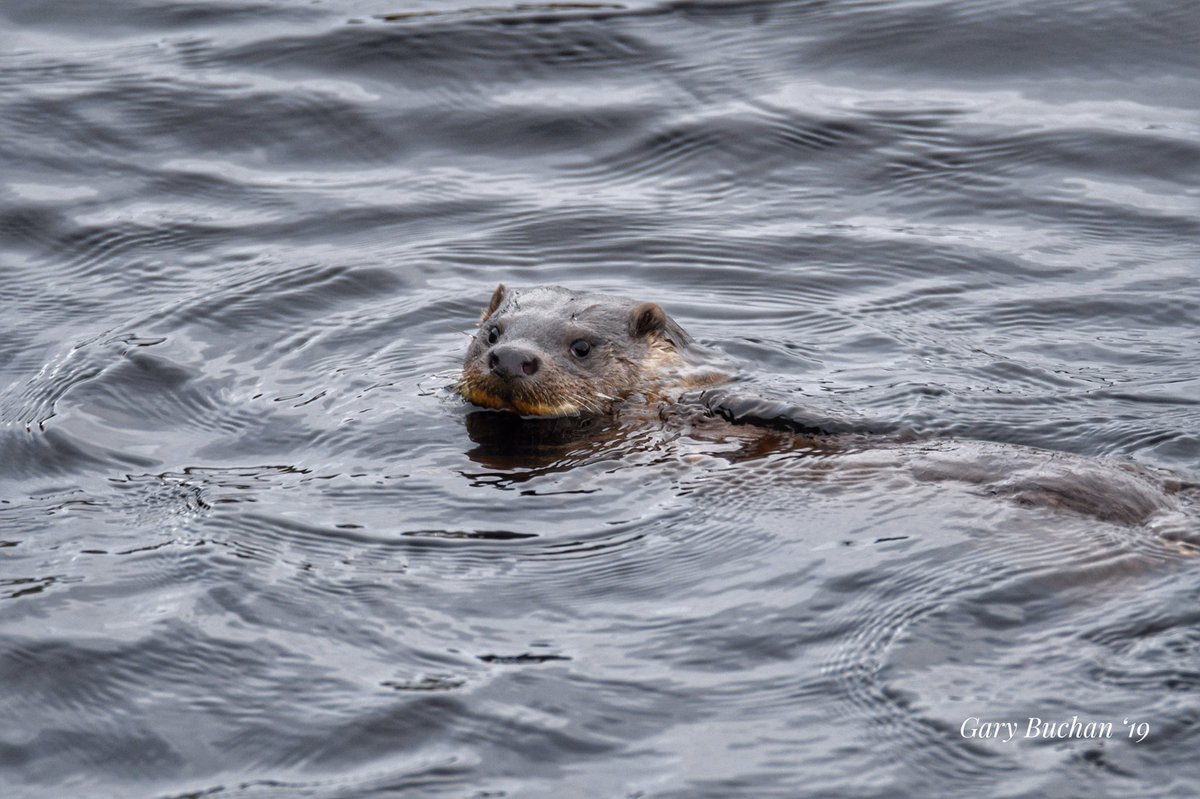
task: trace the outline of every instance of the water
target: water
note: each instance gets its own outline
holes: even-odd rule
[[[889,797],[1194,796],[1200,773],[1200,632],[1195,507],[1173,484],[1199,476],[1200,18],[1190,2],[640,2],[497,6],[468,2],[4,2],[0,4],[0,454],[0,783],[5,797]],[[821,415],[874,420],[912,433],[828,441],[689,417],[533,425],[469,413],[449,391],[474,322],[496,284],[557,283],[658,301],[697,338],[737,362],[744,390]],[[1133,520],[1064,508],[1015,484],[1052,475],[1095,482],[1107,502],[1147,492],[1155,512]],[[1026,739],[1028,718],[1111,722],[1112,738]],[[963,737],[970,720],[1021,723],[1014,741]]]

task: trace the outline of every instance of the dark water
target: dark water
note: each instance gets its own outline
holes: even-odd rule
[[[830,2],[516,5],[338,0],[314,3],[2,0],[0,27],[0,792],[6,797],[1071,797],[1195,797],[1200,771],[1200,566],[1194,509],[1171,482],[1200,476],[1200,17],[1193,2]],[[660,301],[690,332],[740,364],[748,389],[822,413],[869,417],[913,430],[913,438],[811,443],[778,431],[619,420],[576,431],[470,414],[448,392],[473,323],[496,282],[564,284]],[[1090,480],[1114,500],[1139,486],[1159,503],[1134,521],[1005,496],[1004,484],[959,479],[973,470]],[[1112,738],[1025,739],[1028,717],[1112,723]],[[963,737],[968,719],[1021,722],[1010,742]],[[1139,742],[1124,721],[1149,725]]]

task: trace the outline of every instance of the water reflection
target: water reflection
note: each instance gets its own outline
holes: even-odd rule
[[[616,416],[569,416],[545,418],[525,417],[505,411],[478,410],[466,413],[464,417],[467,434],[475,446],[466,453],[471,460],[494,471],[510,473],[509,480],[518,482],[540,475],[570,469],[601,454],[621,447],[629,427],[622,424]]]

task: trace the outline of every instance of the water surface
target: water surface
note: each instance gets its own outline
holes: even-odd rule
[[[5,797],[892,797],[1193,796],[1200,776],[1200,599],[1193,504],[1174,484],[1200,476],[1200,189],[1200,18],[1190,2],[646,2],[495,5],[467,2],[5,2],[0,7],[0,777]],[[694,336],[737,363],[746,390],[821,414],[877,420],[910,433],[831,442],[686,418],[535,425],[470,412],[448,390],[479,312],[496,284],[556,283],[659,301]],[[1164,509],[1134,523],[997,490],[1007,474],[1093,475],[1119,497],[1130,464]],[[1111,721],[1112,739],[964,739],[964,720]],[[1144,741],[1129,739],[1123,720],[1150,725]],[[1001,474],[981,484],[958,478],[976,468]]]

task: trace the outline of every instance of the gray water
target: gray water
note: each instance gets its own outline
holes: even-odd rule
[[[1200,779],[1200,526],[1187,484],[1200,476],[1200,16],[1191,2],[644,2],[495,6],[476,2],[0,1],[0,794],[10,797],[1195,797]],[[653,300],[738,367],[738,389],[832,418],[873,419],[905,434],[817,439],[694,415],[534,424],[468,408],[450,391],[470,334],[496,284],[554,283]],[[1113,505],[1142,490],[1152,509],[1128,517],[1009,489],[1048,476],[1088,482]],[[1030,719],[1111,723],[1112,737],[1026,738]],[[972,720],[1020,722],[1011,741],[971,737]]]

